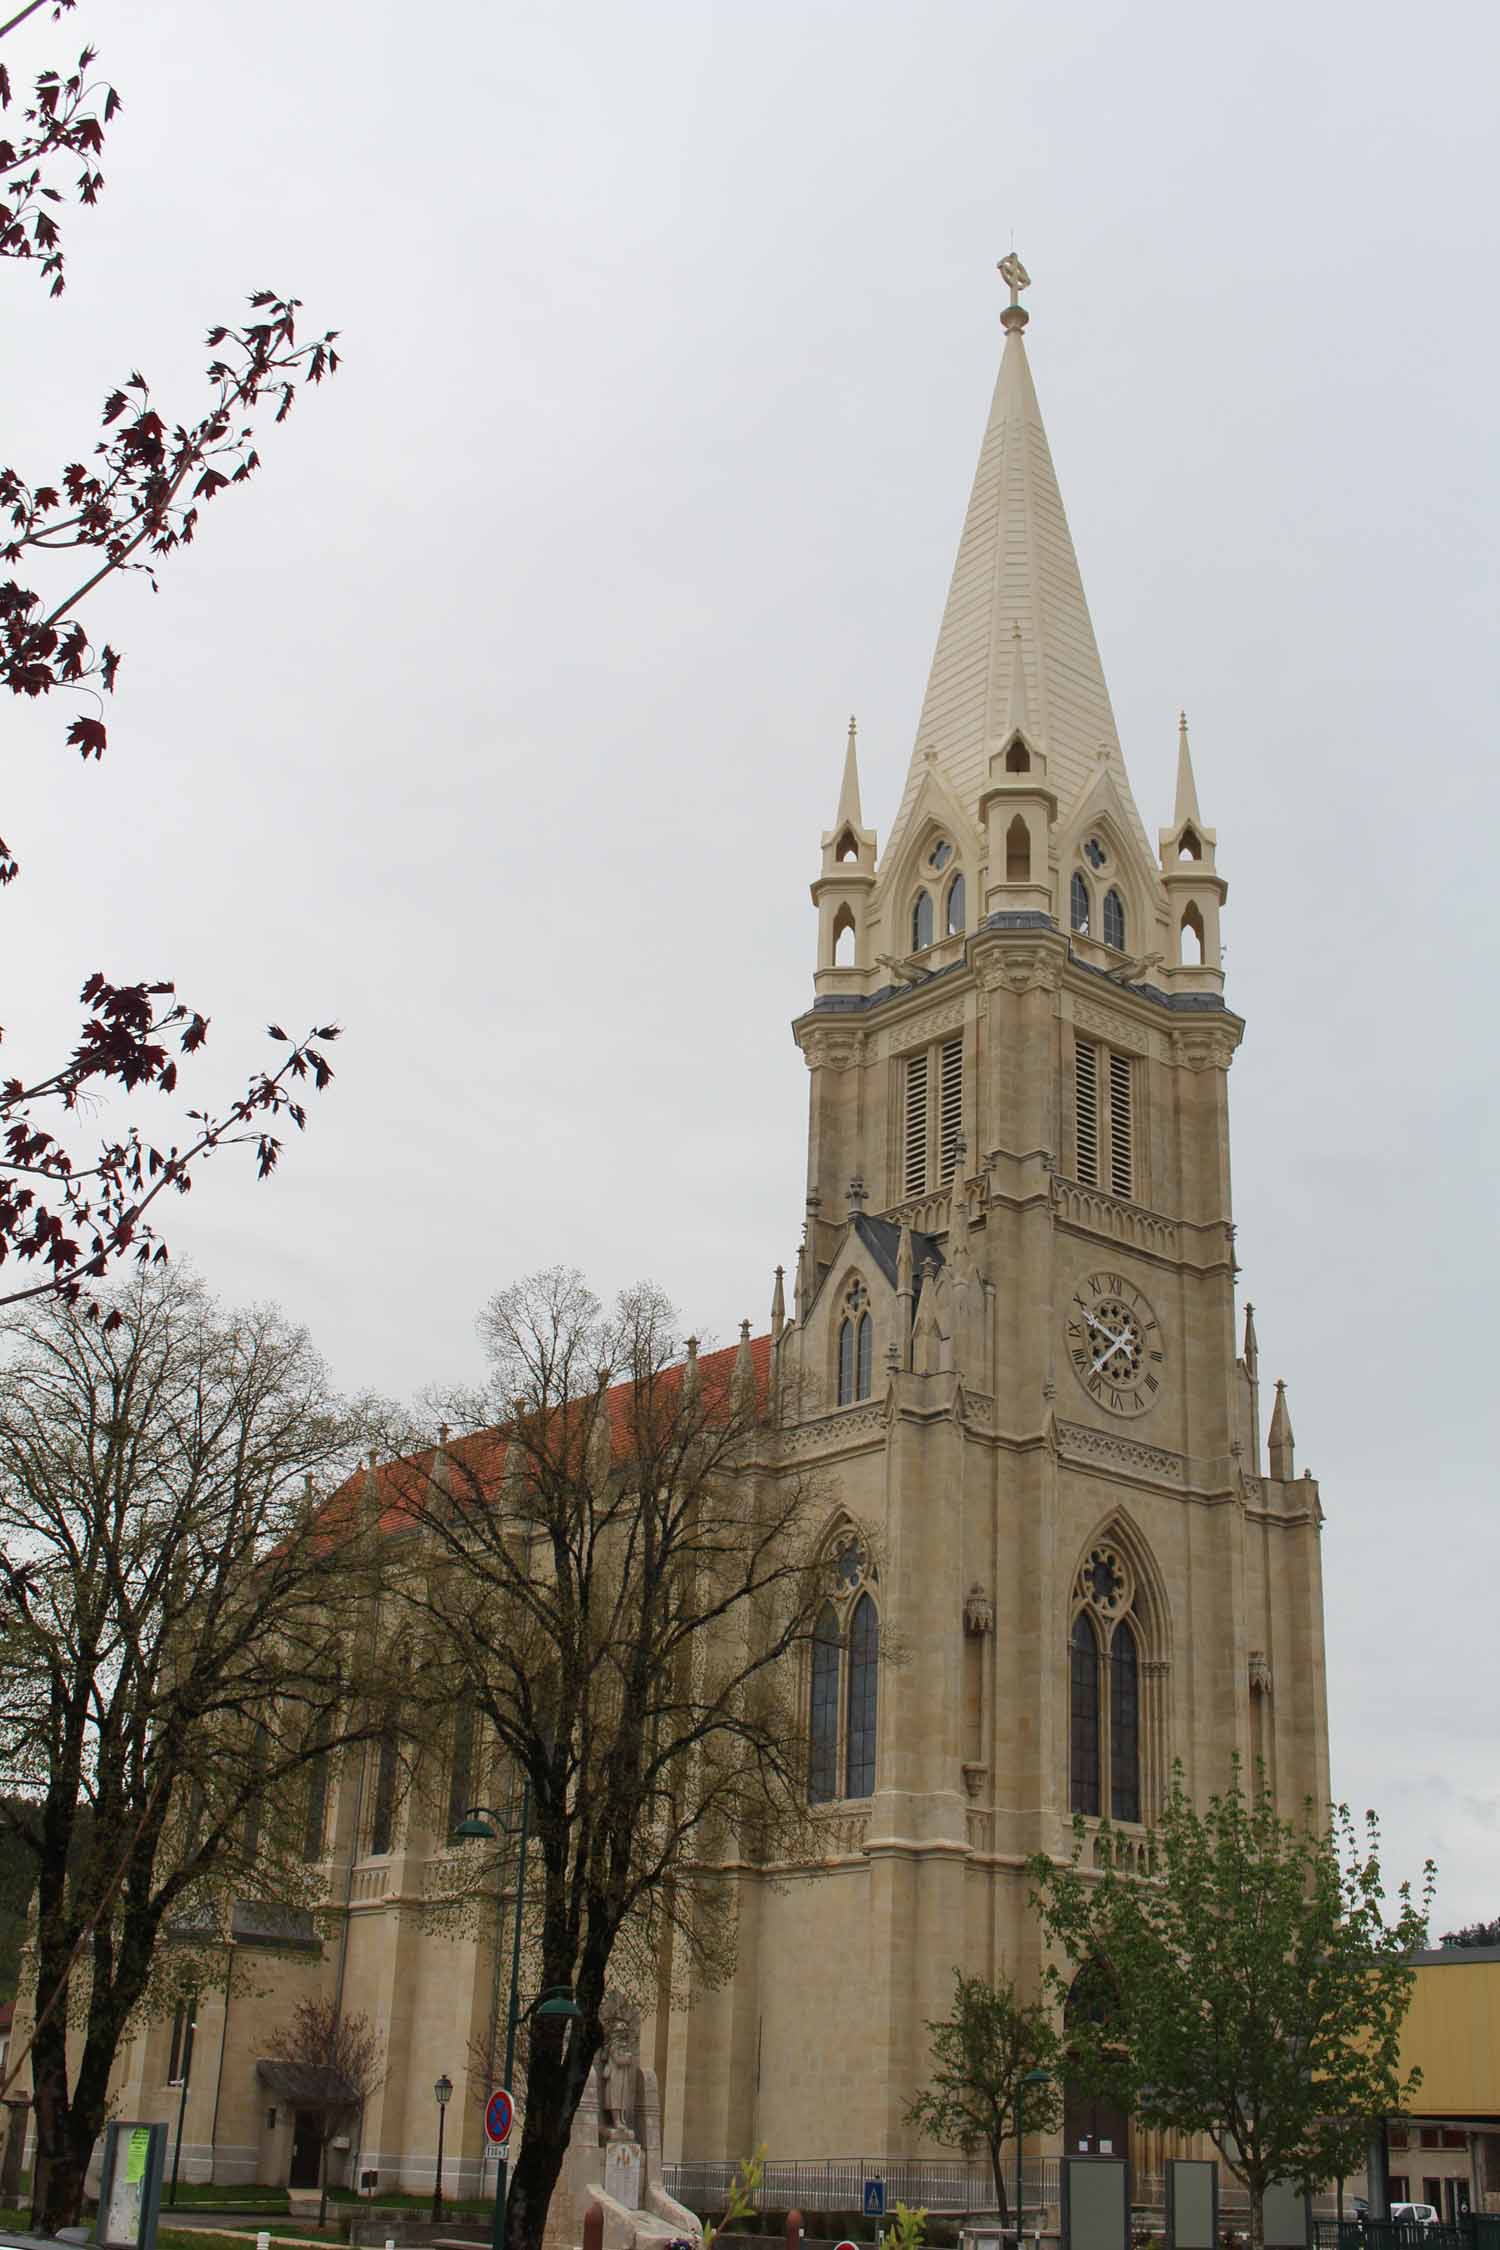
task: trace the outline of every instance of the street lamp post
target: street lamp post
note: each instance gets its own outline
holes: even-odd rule
[[[188,2004],[181,2061],[182,2071],[177,2130],[168,2206],[175,2208],[177,2201],[186,2105],[188,2095],[196,2021],[196,1993]]]
[[[444,2136],[446,2108],[453,2091],[452,2082],[444,2072],[435,2083],[434,2094],[438,2109],[438,2132],[437,2159],[432,2209],[432,2220],[434,2224],[440,2223],[442,2215],[442,2183],[444,2152]]]
[[[1017,2086],[1016,2118],[1017,2155],[1016,2160],[1016,2216],[1017,2250],[1022,2250],[1024,2219],[1024,2111],[1025,2089],[1049,2082],[1050,2074],[1046,2069],[1037,2068],[1026,2073]]]

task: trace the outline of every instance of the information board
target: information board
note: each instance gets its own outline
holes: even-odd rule
[[[102,2250],[154,2250],[160,2205],[168,2131],[166,2124],[148,2124],[132,2121],[115,2121],[106,2125],[100,2180],[99,2209],[95,2240]]]
[[[1130,2250],[1129,2166],[1125,2159],[1102,2156],[1065,2156],[1062,2161],[1061,2221],[1064,2250]]]
[[[1272,2182],[1267,2187],[1264,2199],[1264,2250],[1308,2250],[1313,2240],[1311,2199],[1292,2183]]]
[[[1219,2182],[1218,2164],[1212,2160],[1170,2159],[1166,2165],[1166,2250],[1217,2250]]]

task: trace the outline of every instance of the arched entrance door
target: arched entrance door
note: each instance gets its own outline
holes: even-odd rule
[[[1084,2088],[1069,2074],[1064,2087],[1064,2154],[1107,2155],[1129,2159],[1129,2114],[1118,2102]],[[1117,1997],[1107,1969],[1098,1960],[1086,1963],[1074,1979],[1064,2010],[1064,2031],[1082,2022],[1108,2025],[1117,2013]]]

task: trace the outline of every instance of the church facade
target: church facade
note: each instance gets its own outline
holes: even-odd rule
[[[908,777],[883,850],[863,820],[854,729],[812,893],[818,927],[813,999],[793,1025],[810,1083],[805,1236],[788,1285],[778,1276],[769,1348],[782,1458],[826,1480],[828,1595],[804,1679],[816,1859],[790,1870],[734,1872],[738,1962],[730,1982],[678,2009],[668,1960],[641,2050],[658,2083],[666,2160],[920,2154],[904,2115],[926,2071],[927,2021],[948,2012],[954,1967],[1036,1986],[1042,1964],[1023,1865],[1032,1852],[1069,1852],[1075,1815],[1140,1849],[1177,1763],[1198,1798],[1259,1761],[1283,1810],[1329,1795],[1317,1486],[1295,1467],[1284,1393],[1263,1398],[1253,1312],[1237,1310],[1227,1080],[1244,1025],[1225,1002],[1216,835],[1201,817],[1184,722],[1172,819],[1151,841],[1132,796],[1027,356],[1022,268],[1008,258],[1003,354]],[[272,2029],[307,1991],[333,1992],[388,2027],[388,2070],[341,2165],[414,2190],[432,2186],[437,2122],[432,2086],[493,2037],[501,1970],[493,1927],[459,1939],[432,1934],[425,1908],[446,1837],[422,1833],[415,1801],[376,1832],[383,1793],[351,1771],[330,1794],[324,1847],[334,1942],[256,1954],[253,1927],[236,1932],[222,1992],[200,1994],[190,2084],[180,2091],[182,2026],[152,2025],[132,2044],[119,2097],[133,2116],[183,2117],[183,2177],[286,2179],[300,2163],[296,2104],[256,2073]],[[450,2193],[484,2178],[479,2108],[456,2100],[446,2125]],[[1128,2125],[1069,2106],[1068,2146],[1113,2141]]]

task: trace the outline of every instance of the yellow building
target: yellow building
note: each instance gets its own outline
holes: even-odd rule
[[[667,2158],[721,2160],[765,2142],[775,2159],[914,2154],[905,2112],[926,2068],[926,2020],[946,2012],[954,1966],[1036,1982],[1040,1953],[1023,1870],[1028,1853],[1066,1850],[1074,1813],[1142,1839],[1177,1760],[1198,1797],[1226,1783],[1232,1755],[1263,1763],[1280,1805],[1329,1797],[1318,1487],[1294,1468],[1292,1426],[1279,1384],[1267,1438],[1254,1318],[1237,1312],[1227,1077],[1244,1025],[1225,1003],[1217,836],[1201,814],[1184,722],[1171,818],[1150,837],[1132,794],[1027,357],[1020,263],[1007,258],[1003,353],[907,780],[883,850],[864,822],[853,728],[813,888],[817,933],[812,999],[793,1026],[809,1075],[808,1199],[789,1308],[778,1277],[771,1332],[784,1459],[827,1474],[829,1601],[805,1684],[812,1748],[808,1787],[826,1848],[786,1881],[737,1876],[738,1969],[725,1988],[646,2024],[643,2054],[659,2073]],[[408,1813],[377,1827],[382,1789],[354,1771],[332,1795],[324,1847],[337,1942],[299,1962],[237,1946],[224,1992],[203,1996],[183,2144],[187,2176],[285,2178],[298,2161],[298,2116],[256,2073],[270,2027],[314,1984],[389,2026],[390,2070],[343,2162],[415,2190],[432,2185],[439,2074],[456,2078],[493,2018],[492,1942],[434,1937],[423,1910],[441,1838]],[[167,2025],[134,2047],[123,2097],[133,2114],[176,2116]],[[448,2128],[449,2189],[477,2185],[483,2156],[478,2109],[455,2101]],[[1127,2120],[1070,2104],[1067,2145],[1120,2148]],[[905,1661],[883,1670],[880,1642],[900,1642]]]

